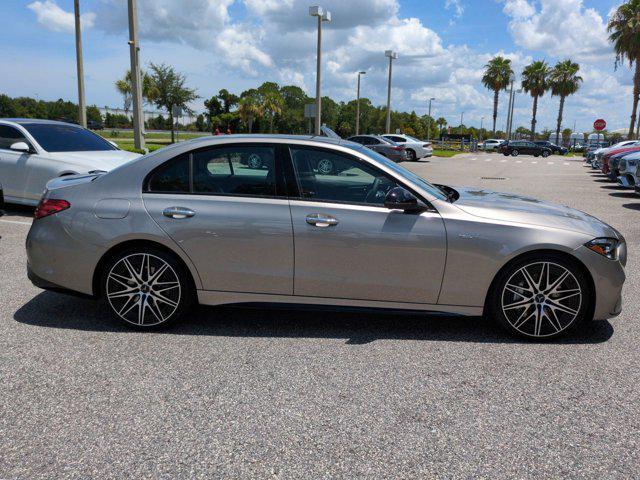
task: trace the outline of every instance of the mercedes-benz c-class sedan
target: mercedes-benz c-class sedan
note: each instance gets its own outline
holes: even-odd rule
[[[413,310],[492,317],[514,334],[536,339],[552,338],[577,328],[588,320],[609,318],[620,313],[626,251],[625,239],[613,228],[586,213],[531,198],[479,189],[434,185],[362,145],[341,140],[291,136],[234,135],[198,139],[170,146],[104,173],[66,177],[49,181],[27,239],[28,275],[37,287],[101,297],[116,318],[139,328],[161,327],[184,316],[193,304],[284,303]],[[319,156],[343,166],[337,174],[318,173]],[[249,168],[247,157],[260,156],[261,168]]]

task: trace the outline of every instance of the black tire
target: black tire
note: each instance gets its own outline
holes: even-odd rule
[[[165,327],[175,322],[190,310],[196,299],[196,292],[190,275],[182,263],[174,255],[153,247],[133,247],[111,256],[105,263],[100,284],[102,296],[113,316],[130,327],[140,329],[152,329]],[[138,322],[142,314],[142,323]],[[176,282],[178,286],[171,286]],[[125,258],[129,263],[128,267]]]
[[[517,149],[514,149],[511,151],[511,155],[515,157],[519,155],[519,151]]]
[[[485,311],[485,316],[497,322],[505,329],[513,335],[531,340],[542,341],[554,339],[574,331],[593,318],[591,283],[587,275],[577,262],[561,254],[549,253],[526,255],[510,264],[497,275],[489,291]],[[532,301],[525,306],[524,302],[528,302],[527,282],[521,271],[526,267],[531,274],[532,281],[540,280],[535,276],[536,269],[542,274],[542,264],[547,264],[549,278],[565,270],[571,274],[558,287],[561,293],[550,293],[544,300],[536,299],[537,295],[530,297]],[[572,287],[579,288],[580,294],[571,294]],[[516,286],[516,290],[507,288],[507,284]],[[555,298],[564,294],[567,298]],[[539,308],[543,314],[537,317]],[[517,302],[524,305],[513,307]],[[562,308],[557,309],[558,303]],[[523,320],[522,315],[526,315]]]
[[[504,157],[505,156],[509,156],[510,155],[508,151],[504,151],[506,152],[503,152]]]
[[[542,152],[542,156],[543,158],[547,158],[550,155],[548,151],[547,152],[546,150]]]
[[[533,156],[537,158],[538,156],[539,158],[539,154],[538,153],[534,153]]]
[[[411,149],[407,149],[407,157],[409,161],[417,161],[417,156],[415,151]]]

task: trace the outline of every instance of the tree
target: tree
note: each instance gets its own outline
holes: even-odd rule
[[[190,113],[189,103],[199,98],[195,90],[185,86],[186,78],[183,74],[176,72],[173,67],[162,64],[155,64],[151,63],[151,76],[155,90],[154,102],[158,108],[163,108],[167,110],[171,124],[171,136],[172,144],[175,140],[175,132],[173,112],[173,107],[177,106]]]
[[[204,100],[204,105],[208,112],[207,114],[208,116],[210,126],[212,130],[219,125],[215,125],[216,122],[215,119],[224,112],[221,102],[217,96],[213,96],[208,100]]]
[[[131,107],[132,99],[132,91],[133,91],[131,70],[128,70],[123,78],[116,81],[115,84],[117,90],[123,97],[124,108],[127,113]],[[145,72],[141,70],[142,88],[142,95],[144,103],[152,103],[156,94],[153,79]]]
[[[562,116],[566,97],[577,92],[583,79],[578,74],[580,66],[570,60],[566,60],[557,63],[550,72],[548,80],[551,91],[553,96],[560,96],[560,102],[556,130],[556,139],[560,145],[560,132],[562,121]]]
[[[262,116],[263,112],[258,92],[253,88],[242,93],[239,103],[238,113],[240,117],[248,126],[248,133],[252,133],[254,121],[256,117]]]
[[[511,67],[511,60],[500,56],[496,56],[485,65],[485,72],[482,78],[482,82],[485,87],[494,92],[493,126],[493,131],[495,134],[498,108],[499,94],[500,90],[506,90],[514,74],[514,73]]]
[[[628,134],[629,139],[634,138],[634,131],[636,119],[636,113],[640,92],[640,0],[629,0],[621,5],[617,9],[610,17],[608,22],[607,29],[610,34],[608,39],[613,43],[616,56],[615,66],[627,60],[631,68],[635,62],[634,86],[633,93],[633,103]]]
[[[440,131],[440,135],[442,135],[442,133],[443,129],[447,126],[447,122],[445,118],[444,117],[440,117],[436,120],[436,124],[438,125]]]
[[[229,113],[233,106],[237,105],[239,98],[237,95],[231,93],[225,89],[221,89],[218,93],[217,97],[222,103],[224,113]]]
[[[274,116],[281,114],[284,104],[282,97],[278,91],[274,90],[275,91],[269,91],[264,94],[262,98],[262,108],[265,113],[269,115],[269,133],[273,133]]]
[[[543,96],[545,92],[549,89],[547,78],[549,74],[549,67],[545,61],[535,61],[524,68],[522,76],[522,88],[533,97],[533,105],[531,127],[531,140],[535,140],[536,123],[537,123],[536,119],[538,103],[538,98]]]

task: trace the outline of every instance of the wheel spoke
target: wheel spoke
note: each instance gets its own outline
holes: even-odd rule
[[[536,305],[535,310],[535,316],[534,335],[539,336],[541,331],[542,323],[542,308]]]
[[[576,310],[556,302],[552,300],[547,300],[549,307],[555,310],[558,310],[565,313],[569,314],[573,316],[577,315],[578,311],[579,310]]]
[[[531,305],[534,303],[532,299],[531,298],[527,298],[527,299],[514,302],[503,307],[503,310],[511,310],[513,309]]]
[[[115,292],[112,292],[107,294],[110,299],[116,298],[120,298],[137,294],[137,287],[130,287],[130,288],[123,290]]]
[[[533,293],[529,290],[522,287],[508,284],[505,287],[505,289],[511,292],[524,298],[530,298],[531,295],[527,296],[520,292],[519,290],[525,290],[525,292],[529,292],[530,294]]]
[[[156,292],[152,292],[150,295],[157,301],[159,301],[169,305],[172,307],[177,307],[178,303],[161,295]]]
[[[566,269],[553,283],[553,284],[546,289],[549,293],[555,293],[555,291],[570,274]]]
[[[147,306],[148,310],[155,316],[159,323],[160,322],[164,321],[164,319],[160,310],[160,309],[157,304],[157,300],[153,297],[149,297],[147,298],[153,301],[148,301]]]
[[[531,275],[524,266],[521,270],[525,279],[529,285],[530,289],[534,292],[537,290],[536,286],[537,287],[536,283]]]
[[[546,290],[549,284],[549,276],[550,264],[547,262],[543,262],[538,283],[538,290]],[[544,288],[543,286],[544,283]]]
[[[146,298],[141,298],[138,304],[138,324],[143,326],[144,322],[144,316],[146,308],[147,302]]]
[[[153,292],[158,293],[159,293],[176,288],[179,288],[180,284],[177,282],[168,282],[166,283],[159,283],[154,285],[154,287]],[[159,288],[156,287],[161,287]]]
[[[128,282],[132,282],[137,283],[135,278],[131,277],[127,277],[114,272],[110,272],[109,278],[122,284],[128,287],[130,286]]]
[[[529,313],[529,307],[532,305],[527,305],[525,309],[518,318],[513,324],[514,328],[518,328],[524,324],[533,314],[527,314],[528,311]]]
[[[581,295],[581,291],[578,287],[578,289],[562,290],[564,291],[555,292],[555,294],[552,299],[552,300],[556,302],[560,302],[576,296]]]
[[[127,300],[118,313],[120,316],[124,318],[124,316],[128,313],[138,304],[140,300],[139,296],[136,293],[135,295],[131,295],[129,299]]]
[[[562,326],[553,309],[547,306],[543,311],[544,314],[547,318],[556,331],[557,332],[561,331],[562,330]]]
[[[141,283],[141,279],[137,274],[134,268],[131,264],[128,258],[123,258],[123,263],[132,277],[137,283]]]
[[[152,277],[150,277],[148,281],[151,285],[155,285],[159,279],[162,274],[169,268],[169,265],[165,263],[154,273]]]

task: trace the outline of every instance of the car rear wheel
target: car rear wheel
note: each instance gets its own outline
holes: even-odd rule
[[[135,248],[120,253],[112,257],[105,266],[102,284],[104,297],[116,317],[130,326],[138,328],[152,328],[168,325],[182,316],[192,306],[194,295],[188,274],[180,263],[171,255],[163,251],[151,248]]]
[[[588,319],[590,309],[589,302],[589,283],[585,273],[573,262],[561,255],[544,254],[537,256],[530,256],[518,261],[500,273],[494,283],[488,301],[487,313],[514,335],[531,339],[540,340],[556,338],[574,329]]]
[[[513,149],[515,150],[512,150],[511,155],[515,157],[519,155],[519,151],[517,149]]]
[[[409,161],[417,161],[417,156],[415,151],[411,149],[407,149],[407,157]]]
[[[543,158],[547,158],[549,156],[549,152],[545,150],[545,151],[542,152],[542,156]]]

